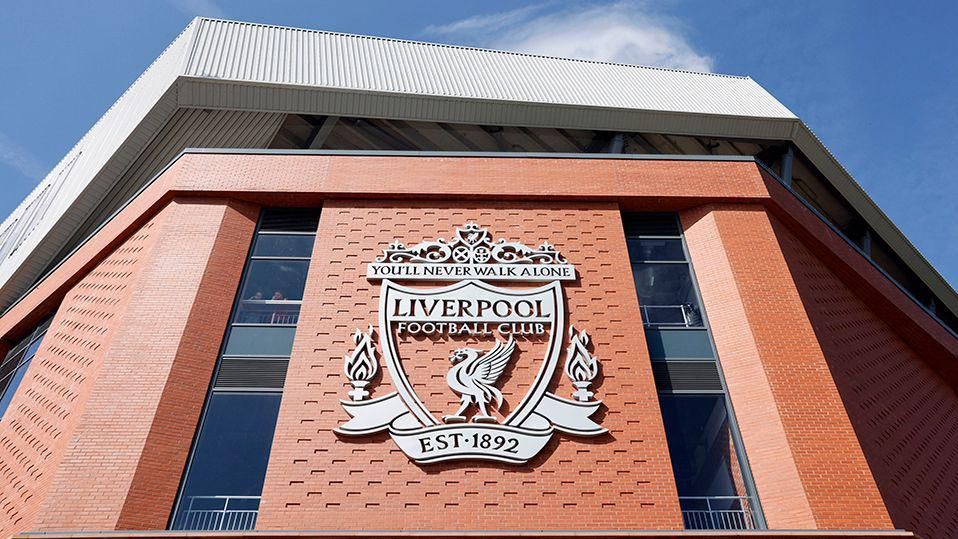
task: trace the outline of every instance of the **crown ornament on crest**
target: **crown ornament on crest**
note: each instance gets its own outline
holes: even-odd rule
[[[391,243],[375,261],[379,263],[396,263],[475,264],[497,263],[502,264],[568,264],[567,260],[549,242],[544,242],[536,249],[520,242],[507,242],[504,238],[493,241],[488,229],[471,222],[464,226],[456,229],[456,236],[450,241],[440,238],[433,241],[426,241],[407,247],[399,241]]]

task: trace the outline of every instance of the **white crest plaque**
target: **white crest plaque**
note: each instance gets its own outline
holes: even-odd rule
[[[608,432],[590,418],[601,405],[589,388],[598,373],[598,360],[588,352],[589,336],[572,328],[566,334],[562,281],[575,280],[575,268],[548,242],[535,249],[519,242],[493,241],[488,230],[471,223],[457,229],[455,239],[423,242],[409,247],[395,241],[367,269],[367,279],[381,281],[378,331],[371,326],[366,333],[357,329],[353,336],[354,350],[344,356],[344,371],[352,387],[349,400],[340,401],[351,418],[335,430],[342,435],[354,436],[386,431],[409,457],[420,464],[461,459],[478,459],[523,464],[540,452],[557,430],[577,436],[594,436]],[[416,392],[400,357],[397,335],[429,335],[449,343],[449,370],[444,374],[450,391],[461,399],[458,410],[438,418],[429,411]],[[502,420],[495,414],[505,401],[498,384],[511,363],[523,361],[515,337],[544,338],[546,352],[529,390]],[[378,370],[374,338],[378,332],[380,352],[396,391],[370,400],[368,388]],[[548,391],[566,347],[564,371],[576,389],[570,401]],[[457,281],[452,284],[436,287],[399,285],[401,281]],[[480,338],[481,348],[455,347],[455,337]],[[530,286],[503,288],[486,281],[512,281]]]

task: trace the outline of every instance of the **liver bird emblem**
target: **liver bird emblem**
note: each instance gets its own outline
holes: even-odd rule
[[[449,358],[454,365],[447,375],[447,382],[451,389],[461,396],[461,405],[455,414],[444,416],[443,420],[447,423],[458,423],[468,421],[463,414],[471,404],[477,404],[480,413],[472,418],[474,422],[497,422],[497,419],[489,414],[487,406],[494,400],[497,409],[502,405],[503,395],[495,385],[500,377],[514,352],[516,344],[511,335],[507,343],[497,341],[495,346],[487,352],[470,348],[461,348],[454,351]]]

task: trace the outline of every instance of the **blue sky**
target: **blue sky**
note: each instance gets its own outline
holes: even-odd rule
[[[958,2],[824,1],[764,1],[718,2],[675,0],[583,3],[557,0],[541,2],[472,1],[233,2],[225,0],[181,0],[73,2],[37,0],[5,3],[0,25],[0,163],[0,214],[7,215],[45,174],[196,14],[344,32],[500,48],[557,55],[687,68],[751,76],[800,117],[804,119],[889,216],[953,285],[958,284],[958,227],[954,216],[958,189],[950,163],[958,146],[958,39],[954,34]]]

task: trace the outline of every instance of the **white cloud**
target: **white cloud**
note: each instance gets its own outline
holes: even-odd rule
[[[430,25],[423,32],[434,35],[453,35],[483,31],[496,30],[528,20],[532,14],[543,9],[546,5],[538,4],[503,12],[483,15],[478,15],[459,20],[445,25]]]
[[[49,169],[31,153],[27,150],[19,145],[4,133],[0,133],[0,162],[11,167],[27,178],[36,179],[40,179],[44,177]]]
[[[440,26],[432,26],[424,30],[426,34],[460,40],[472,45],[534,54],[701,71],[712,71],[713,59],[695,50],[686,37],[682,24],[675,18],[652,13],[646,4],[637,2],[618,2],[609,4],[569,7],[543,12],[549,4],[542,4],[495,14],[476,16]]]
[[[215,18],[224,18],[225,14],[224,10],[213,0],[167,0],[171,5],[180,11],[187,15],[194,16],[199,16]]]

